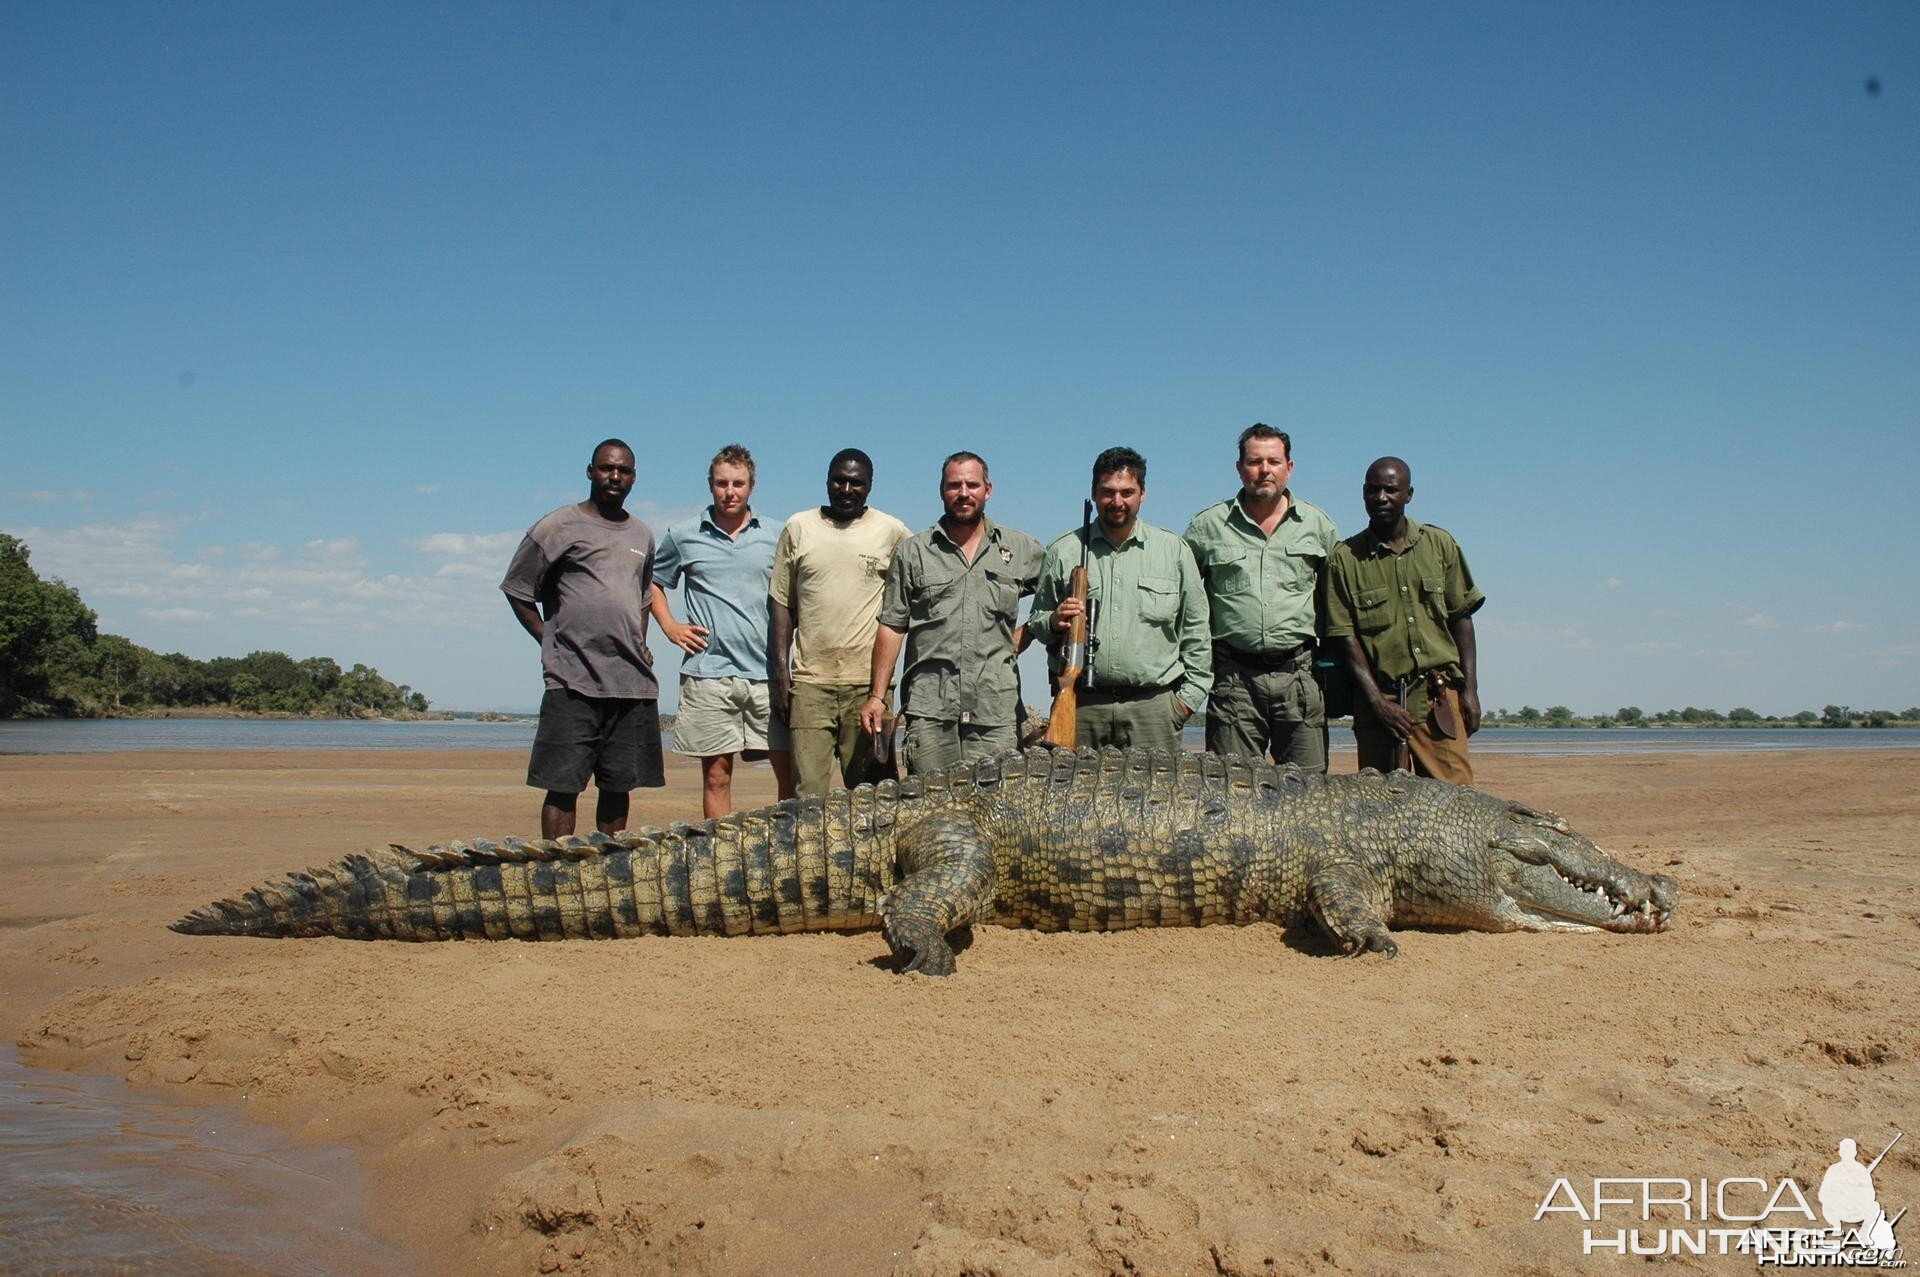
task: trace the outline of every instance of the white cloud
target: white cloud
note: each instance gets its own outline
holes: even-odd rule
[[[1780,627],[1777,619],[1771,615],[1763,612],[1755,612],[1739,620],[1737,624],[1743,628],[1762,630],[1771,630]]]
[[[6,499],[36,504],[48,504],[65,501],[84,503],[92,499],[91,492],[83,489],[63,490],[35,489],[36,490],[15,491],[4,494]]]
[[[1603,589],[1618,589],[1624,586],[1626,583],[1623,579],[1616,577],[1609,577],[1601,583]]]
[[[1651,653],[1678,650],[1681,645],[1676,641],[1662,641],[1650,640],[1624,645],[1621,650],[1630,653]]]
[[[508,531],[492,533],[472,533],[450,532],[435,533],[412,540],[409,544],[424,554],[446,558],[468,558],[478,555],[499,558],[504,569],[504,561],[517,545],[523,533]]]
[[[1698,649],[1693,654],[1694,658],[1707,662],[1717,664],[1728,669],[1752,668],[1756,663],[1751,653],[1746,651],[1733,649]]]
[[[1806,628],[1804,633],[1823,635],[1842,635],[1862,632],[1867,628],[1865,625],[1847,620],[1835,620],[1830,622],[1813,625]]]
[[[195,553],[184,542],[195,517],[153,515],[64,529],[30,528],[23,534],[43,575],[63,577],[97,607],[124,600],[140,605],[129,616],[155,626],[243,621],[283,626],[292,631],[369,631],[403,625],[419,630],[460,629],[507,620],[496,586],[521,532],[444,532],[371,549],[357,537],[317,538],[286,546],[254,540],[230,552],[215,546]],[[397,570],[376,569],[370,561],[376,551]]]

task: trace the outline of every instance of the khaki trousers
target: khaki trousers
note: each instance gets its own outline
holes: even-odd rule
[[[838,786],[852,787],[862,781],[872,754],[872,739],[860,728],[860,711],[868,696],[868,684],[822,685],[797,682],[793,684],[789,725],[796,796],[823,794]]]
[[[908,715],[904,759],[908,771],[913,774],[947,770],[964,763],[991,758],[1018,746],[1018,731],[1012,724],[994,726],[923,719]]]
[[[1327,771],[1325,707],[1322,692],[1313,674],[1311,651],[1285,668],[1263,669],[1241,664],[1221,648],[1216,646],[1215,679],[1206,709],[1206,749],[1214,754],[1238,754],[1259,758],[1270,754],[1275,764],[1294,764],[1307,771]]]
[[[1416,721],[1409,742],[1413,773],[1462,785],[1474,783],[1466,738],[1444,738],[1434,735],[1429,721]],[[1358,746],[1359,767],[1387,772],[1394,768],[1397,741],[1390,731],[1374,717],[1364,703],[1355,707],[1353,728]],[[1442,693],[1451,703],[1456,721],[1463,721],[1457,690],[1449,686]]]

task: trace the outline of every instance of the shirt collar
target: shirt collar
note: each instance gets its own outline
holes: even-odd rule
[[[700,520],[702,528],[710,528],[719,536],[730,536],[718,525],[716,507],[710,504],[703,513]],[[749,507],[747,520],[741,525],[740,533],[749,529],[758,527],[760,522],[754,510]],[[733,536],[739,536],[736,532]]]
[[[957,551],[958,545],[949,535],[943,523],[937,520],[928,530],[929,539],[941,542]],[[991,518],[983,513],[981,517],[982,533],[982,544],[999,541],[999,527]]]
[[[1228,520],[1237,519],[1242,525],[1260,534],[1259,526],[1246,511],[1241,499],[1241,492],[1236,492],[1227,502],[1230,508]],[[1281,522],[1301,520],[1300,505],[1298,499],[1292,496],[1290,488],[1286,488],[1282,494],[1287,499],[1287,507],[1281,518]]]
[[[1370,525],[1362,531],[1362,548],[1368,557],[1376,557],[1393,553],[1381,539],[1377,536]],[[1408,517],[1407,522],[1408,530],[1403,554],[1411,551],[1422,539],[1423,525]]]

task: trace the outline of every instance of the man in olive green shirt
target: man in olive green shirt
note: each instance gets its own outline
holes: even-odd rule
[[[1094,461],[1092,495],[1099,521],[1087,544],[1090,654],[1078,699],[1077,748],[1154,747],[1179,751],[1181,727],[1204,703],[1213,680],[1206,592],[1190,549],[1180,536],[1137,519],[1146,493],[1146,461],[1131,448],[1108,448]],[[1047,548],[1028,628],[1033,634],[1048,636],[1057,672],[1061,645],[1074,619],[1087,609],[1069,594],[1069,575],[1081,562],[1083,534],[1077,529],[1060,537]]]
[[[1294,497],[1288,486],[1293,470],[1289,435],[1258,422],[1239,435],[1236,467],[1243,486],[1237,496],[1199,512],[1184,533],[1206,586],[1211,616],[1214,680],[1207,708],[1206,747],[1210,752],[1265,757],[1323,773],[1327,766],[1325,704],[1313,671],[1319,585],[1326,562],[1339,538],[1335,523],[1321,508]]]
[[[1445,530],[1408,519],[1404,512],[1414,493],[1409,465],[1397,457],[1382,457],[1367,469],[1363,491],[1370,527],[1336,546],[1326,573],[1327,639],[1343,655],[1355,689],[1355,730],[1361,768],[1393,769],[1400,744],[1406,744],[1414,772],[1461,784],[1473,783],[1466,738],[1478,729],[1481,719],[1472,615],[1485,601],[1457,544]]]
[[[888,686],[903,643],[907,654],[901,688],[907,731],[904,761],[914,773],[943,770],[1016,747],[1020,701],[1016,656],[1026,632],[1017,626],[1019,599],[1034,592],[1044,550],[1033,537],[994,522],[984,513],[993,488],[983,458],[963,450],[943,462],[940,489],[944,515],[933,527],[896,545],[878,616],[868,699],[861,712],[862,725],[871,736],[884,730]]]

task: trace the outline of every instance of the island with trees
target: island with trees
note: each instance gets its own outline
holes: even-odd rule
[[[1529,705],[1512,712],[1502,708],[1485,713],[1483,726],[1530,728],[1761,728],[1875,728],[1920,726],[1920,708],[1863,710],[1829,704],[1819,713],[1807,708],[1788,716],[1766,716],[1746,707],[1735,707],[1724,714],[1714,709],[1690,706],[1647,714],[1638,706],[1621,707],[1611,714],[1579,715],[1564,705],[1551,706],[1544,711]]]
[[[97,631],[97,614],[85,604],[78,592],[57,578],[42,579],[29,562],[29,547],[14,536],[0,532],[0,718],[146,715],[181,711],[361,718],[411,718],[427,714],[429,698],[361,663],[346,669],[327,656],[297,659],[275,650],[200,661],[179,653],[157,653],[121,636]]]

